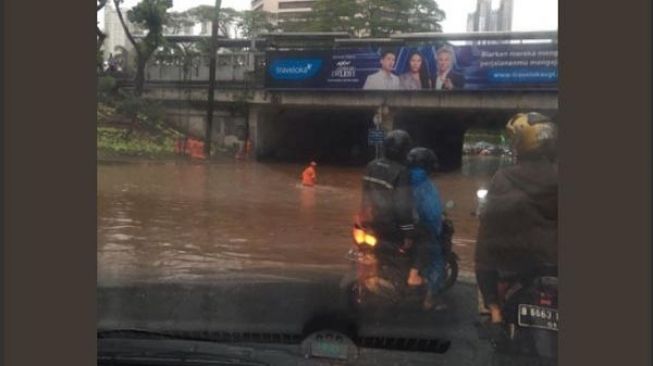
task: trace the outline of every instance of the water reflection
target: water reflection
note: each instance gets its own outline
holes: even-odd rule
[[[460,172],[465,176],[472,177],[485,177],[490,176],[500,168],[514,164],[513,163],[513,157],[505,155],[501,156],[466,155],[463,158],[463,164]]]
[[[98,282],[106,284],[121,282],[156,282],[211,281],[226,275],[289,276],[304,279],[311,274],[341,272],[349,267],[343,256],[351,245],[350,228],[353,216],[360,202],[360,179],[363,167],[320,166],[320,184],[313,188],[302,187],[297,179],[304,166],[293,164],[266,164],[227,161],[214,164],[189,164],[184,162],[156,163],[104,164],[98,165]],[[486,184],[496,168],[506,163],[499,158],[466,157],[464,168],[460,172],[437,175],[434,179],[445,201],[454,199],[456,206],[449,214],[456,226],[455,249],[460,256],[462,270],[472,270],[472,258],[478,220],[469,213],[474,211],[474,193],[477,188]]]

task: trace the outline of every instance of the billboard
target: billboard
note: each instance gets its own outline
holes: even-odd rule
[[[266,58],[266,72],[265,87],[269,89],[382,90],[482,90],[505,89],[558,89],[558,55],[557,44],[551,43],[523,44],[464,45],[458,46],[447,44],[383,49],[374,47],[351,49],[268,51]]]

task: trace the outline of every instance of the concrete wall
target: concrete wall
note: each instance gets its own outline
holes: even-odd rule
[[[249,125],[250,140],[252,141],[256,158],[261,159],[274,156],[280,146],[283,146],[285,142],[283,138],[286,133],[286,126],[277,121],[279,110],[273,107],[251,106],[250,108],[248,125]]]
[[[558,91],[473,91],[424,93],[420,92],[404,92],[400,93],[379,91],[299,91],[239,90],[217,89],[215,95],[215,100],[222,102],[231,102],[239,100],[245,91],[251,94],[249,104],[263,104],[277,106],[301,107],[350,108],[377,108],[384,104],[391,108],[405,108],[425,110],[459,109],[476,110],[558,110]],[[181,91],[178,87],[162,85],[148,85],[148,97],[163,100],[178,100]],[[188,99],[193,100],[204,101],[208,98],[206,88],[189,89]]]
[[[246,128],[247,124],[247,116],[243,115],[235,115],[227,111],[221,111],[219,110],[214,112],[212,138],[213,142],[218,144],[218,149],[229,150],[234,149],[234,145],[240,146],[242,137],[242,128]],[[183,108],[172,108],[168,107],[166,113],[167,122],[189,136],[201,139],[205,138],[207,124],[206,123],[206,112],[189,107]]]
[[[148,64],[146,71],[146,81],[175,81],[179,82],[184,81],[203,81],[208,83],[209,75],[209,70],[208,59],[204,58],[198,58],[192,67],[190,67],[185,80],[184,78],[182,65],[172,65]],[[254,57],[253,54],[238,53],[234,54],[229,53],[225,54],[219,54],[216,61],[216,81],[231,82],[243,82],[246,78],[249,57]]]

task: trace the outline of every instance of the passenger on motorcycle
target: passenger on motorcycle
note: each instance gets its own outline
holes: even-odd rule
[[[443,210],[438,190],[429,179],[430,174],[436,170],[438,165],[437,158],[432,150],[422,147],[416,147],[411,150],[407,157],[415,208],[418,218],[417,229],[421,233],[413,251],[415,258],[414,262],[422,277],[427,277],[427,293],[424,303],[424,308],[440,310],[446,308],[445,304],[441,301],[438,295],[443,286],[445,275],[445,261],[444,252],[440,240]]]
[[[406,156],[412,145],[412,141],[408,133],[402,130],[393,130],[387,134],[384,140],[384,156],[371,162],[367,166],[363,181],[361,211],[359,216],[363,225],[372,229],[381,241],[396,243],[399,251],[407,252],[412,248],[416,235],[413,211],[414,206],[409,173],[406,165]],[[412,270],[408,279],[414,282],[422,281],[417,272]]]
[[[556,152],[557,128],[549,118],[539,113],[520,113],[511,118],[506,126],[517,159],[516,165],[498,170],[493,178],[486,197],[486,207],[481,215],[475,257],[476,275],[478,284],[485,306],[489,309],[492,323],[502,323],[502,317],[498,289],[499,273],[504,271],[517,274],[530,273],[535,269],[557,264],[557,202],[558,184]]]

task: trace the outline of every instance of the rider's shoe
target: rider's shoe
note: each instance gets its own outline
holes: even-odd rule
[[[417,269],[413,268],[411,268],[409,274],[408,281],[407,279],[407,284],[414,287],[423,285],[423,279],[419,274]]]

